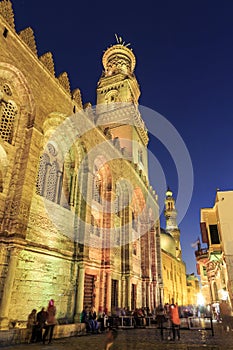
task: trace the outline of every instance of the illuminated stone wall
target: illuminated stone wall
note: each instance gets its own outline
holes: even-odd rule
[[[28,314],[28,310],[35,308],[38,310],[43,306],[47,307],[48,302],[51,298],[55,299],[58,312],[58,318],[65,317],[72,319],[73,315],[75,281],[77,271],[75,270],[74,265],[71,261],[63,259],[59,254],[49,255],[37,252],[22,250],[19,257],[11,299],[11,304],[17,306],[12,308],[10,313],[13,320],[21,318],[21,320],[25,320]],[[27,300],[27,305],[22,301]],[[24,298],[23,300],[19,300],[19,298]]]
[[[186,267],[183,261],[178,260],[178,259],[162,249],[162,265],[164,289],[164,303],[171,303],[172,299],[180,305],[187,305],[187,297],[186,274]]]
[[[200,287],[198,278],[194,274],[187,275],[187,304],[190,305],[198,305],[198,295],[200,292]]]

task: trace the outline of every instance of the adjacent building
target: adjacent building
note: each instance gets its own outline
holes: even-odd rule
[[[200,245],[195,253],[197,262],[197,269],[201,279],[203,293],[206,297],[207,303],[214,303],[224,299],[228,301],[232,306],[233,298],[233,247],[232,243],[233,231],[233,217],[232,213],[233,203],[233,191],[222,191],[218,190],[215,199],[214,206],[210,208],[202,208],[200,215],[202,239],[202,242],[206,244],[206,248],[202,248]]]

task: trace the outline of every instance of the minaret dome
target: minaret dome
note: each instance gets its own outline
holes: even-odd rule
[[[115,73],[119,73],[121,72],[127,74],[132,74],[134,70],[136,63],[136,58],[131,49],[121,43],[117,43],[106,50],[103,56],[102,61],[106,75],[111,75]]]

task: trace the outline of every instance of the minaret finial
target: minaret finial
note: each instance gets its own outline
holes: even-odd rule
[[[131,43],[129,43],[125,44],[125,40],[124,42],[121,36],[118,36],[118,34],[115,34],[115,36],[117,44],[119,44],[123,46],[127,47],[131,45]]]
[[[117,34],[115,34],[117,44],[118,43],[119,45],[119,39]]]

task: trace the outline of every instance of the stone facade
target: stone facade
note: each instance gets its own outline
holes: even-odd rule
[[[199,300],[198,300],[200,292],[200,285],[197,275],[196,277],[194,273],[187,275],[187,305],[198,305]]]
[[[214,206],[210,208],[202,208],[200,215],[200,222],[202,237],[202,242],[208,246],[202,248],[200,243],[195,253],[197,264],[198,272],[201,278],[202,287],[205,292],[206,300],[207,303],[212,303],[221,302],[221,300],[226,300],[232,307],[233,303],[233,255],[232,240],[233,224],[232,213],[233,191],[223,191],[217,190]]]
[[[166,219],[166,229],[161,229],[162,269],[162,273],[164,289],[164,303],[171,303],[172,299],[180,305],[180,306],[188,304],[187,291],[186,266],[182,258],[182,253],[180,241],[180,232],[179,228],[177,224],[177,213],[175,205],[175,200],[172,191],[168,188],[166,193],[164,214]]]
[[[162,249],[162,266],[163,270],[162,277],[163,275],[164,293],[164,303],[171,303],[173,298],[175,302],[177,302],[179,306],[186,305],[188,304],[187,296],[186,275],[186,264],[182,261],[178,261],[173,255],[166,251]]]
[[[94,305],[98,312],[106,311],[110,313],[119,307],[133,308],[143,306],[155,309],[162,297],[162,279],[160,245],[160,230],[157,196],[149,184],[147,164],[147,132],[137,107],[140,91],[133,71],[136,61],[131,49],[119,43],[106,50],[103,58],[104,72],[97,85],[97,108],[93,109],[89,103],[83,107],[79,88],[71,92],[68,76],[65,72],[56,77],[51,53],[46,53],[38,59],[35,39],[32,29],[28,28],[18,34],[15,30],[13,13],[10,1],[2,0],[0,6],[0,115],[1,119],[0,132],[0,217],[1,221],[0,242],[0,329],[7,329],[12,321],[25,321],[32,309],[47,305],[48,300],[52,298],[57,302],[58,318],[65,318],[70,322],[78,322],[84,305]]]

